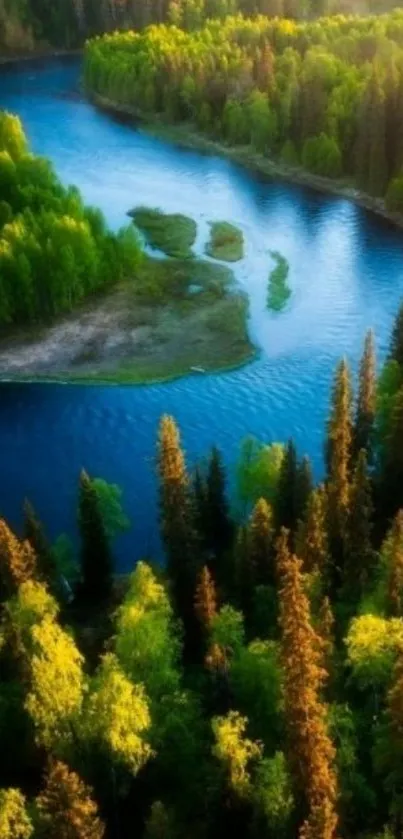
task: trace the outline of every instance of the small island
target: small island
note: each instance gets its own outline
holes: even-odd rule
[[[242,231],[232,224],[225,221],[210,222],[210,238],[205,248],[206,254],[215,259],[227,262],[235,262],[241,260],[244,255],[244,243]]]
[[[275,260],[276,264],[270,273],[268,283],[267,308],[273,311],[278,312],[282,311],[286,304],[291,294],[291,290],[287,283],[289,271],[289,264],[285,257],[277,251],[270,251],[270,256]]]
[[[143,235],[148,245],[163,252],[167,256],[180,259],[187,259],[193,257],[192,249],[197,235],[197,226],[195,221],[191,218],[181,214],[167,214],[158,209],[141,206],[131,210],[128,214],[133,220],[137,228]]]

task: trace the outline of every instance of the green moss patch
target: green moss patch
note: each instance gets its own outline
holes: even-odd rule
[[[210,238],[206,246],[205,250],[208,255],[218,260],[229,262],[233,262],[241,260],[244,255],[244,241],[242,231],[228,222],[224,221],[220,222],[211,222]]]
[[[133,219],[134,223],[144,236],[147,242],[152,248],[159,249],[167,255],[175,258],[188,259],[193,256],[192,249],[197,233],[197,226],[194,220],[182,214],[166,214],[159,210],[145,207],[137,207],[129,212],[129,216]]]
[[[277,251],[270,251],[271,257],[275,260],[276,264],[269,276],[268,285],[267,307],[273,311],[278,312],[282,310],[286,304],[291,294],[291,290],[287,283],[289,271],[289,263],[282,254]]]

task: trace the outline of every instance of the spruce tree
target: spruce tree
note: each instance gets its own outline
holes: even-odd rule
[[[339,582],[339,571],[343,566],[345,559],[345,550],[350,498],[350,470],[352,435],[352,396],[349,371],[346,361],[343,359],[337,369],[332,395],[332,402],[330,418],[328,424],[328,433],[326,457],[328,473],[327,484],[328,506],[328,529],[332,559],[334,564],[334,583]]]
[[[371,461],[371,447],[376,405],[376,381],[374,337],[371,329],[366,335],[363,355],[360,363],[358,396],[356,410],[354,433],[354,449],[356,456],[361,449],[366,450]]]
[[[21,584],[35,578],[37,573],[37,566],[35,554],[30,544],[26,541],[20,542],[10,529],[3,519],[0,519],[0,600],[13,595]]]
[[[394,323],[389,354],[389,358],[391,361],[395,361],[400,365],[403,377],[403,302],[400,307]]]
[[[350,506],[347,529],[346,563],[344,570],[345,596],[355,601],[361,597],[371,578],[374,567],[375,554],[372,545],[372,529],[373,509],[371,481],[368,473],[366,452],[363,448],[359,453],[353,476],[350,495]]]
[[[51,762],[45,781],[45,787],[36,800],[36,809],[38,817],[40,836],[44,839],[85,839],[102,839],[105,829],[98,815],[98,809],[92,797],[92,791],[75,772],[71,771],[65,764],[59,761]]]
[[[80,474],[78,519],[81,545],[81,565],[82,581],[81,594],[86,603],[98,605],[107,600],[111,593],[112,584],[113,564],[110,547],[96,489],[88,474],[83,470]]]
[[[46,537],[42,523],[39,520],[31,503],[26,499],[24,503],[24,536],[31,546],[35,554],[37,566],[37,575],[42,581],[46,583],[52,592],[57,592],[59,587],[58,582],[58,573],[56,563],[49,543]]]
[[[296,479],[296,516],[297,520],[301,519],[305,515],[307,504],[313,489],[313,478],[311,464],[308,456],[304,456],[298,465]]]
[[[335,749],[327,731],[326,723],[327,709],[319,697],[327,676],[323,666],[323,643],[312,627],[309,603],[304,587],[301,561],[289,552],[287,542],[287,533],[283,531],[277,545],[277,565],[280,584],[279,589],[282,660],[284,673],[284,702],[289,744],[289,759],[301,805],[300,816],[302,823],[299,835],[305,839],[334,839],[337,823],[336,803],[337,799],[337,780],[334,767]]]
[[[213,620],[217,612],[217,594],[213,578],[207,566],[204,566],[199,574],[195,596],[195,611],[203,632],[207,636],[211,628]]]
[[[305,517],[299,524],[296,541],[296,548],[298,556],[303,562],[304,571],[308,572],[319,571],[326,576],[329,558],[327,527],[327,499],[325,487],[321,484],[312,491],[307,503]]]
[[[403,437],[403,385],[395,396],[391,413],[389,433],[385,441],[384,452],[384,460],[381,479],[382,499],[381,497],[382,506],[384,510],[385,518],[395,515],[396,511],[403,507],[403,447],[402,443]]]
[[[194,632],[195,620],[193,605],[197,571],[197,545],[194,510],[184,457],[180,444],[179,430],[172,417],[166,415],[162,417],[159,430],[158,455],[161,533],[167,561],[167,568],[172,588],[174,604],[178,614],[182,618],[188,637]]]
[[[249,562],[253,570],[253,578],[257,584],[267,584],[274,585],[274,563],[272,547],[273,530],[272,511],[270,506],[265,499],[261,498],[256,504],[252,512],[248,527],[248,546]]]
[[[280,474],[277,493],[276,510],[276,524],[278,528],[283,526],[290,530],[292,537],[297,521],[297,472],[298,468],[297,459],[297,455],[294,442],[291,438],[287,444],[281,466]]]
[[[193,481],[193,506],[194,510],[195,524],[201,545],[205,548],[207,547],[206,540],[206,532],[207,528],[206,523],[206,484],[203,474],[199,465],[197,465],[194,472]]]
[[[226,486],[225,471],[220,452],[218,448],[213,446],[209,460],[206,481],[206,511],[207,543],[209,549],[219,556],[230,547],[233,534],[233,525],[230,517],[228,501],[226,495]]]
[[[400,510],[395,517],[388,535],[382,552],[386,554],[388,562],[387,575],[387,595],[389,611],[392,616],[403,617],[403,510]]]

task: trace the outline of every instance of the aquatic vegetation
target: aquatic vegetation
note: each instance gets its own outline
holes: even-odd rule
[[[210,256],[221,261],[232,262],[238,261],[242,259],[244,255],[244,243],[242,231],[232,224],[225,221],[211,222],[210,238],[205,248],[205,252]]]
[[[128,212],[136,226],[144,235],[148,245],[155,249],[161,250],[168,256],[183,259],[191,258],[193,254],[191,250],[197,236],[197,226],[194,220],[182,214],[167,214],[158,209],[143,207],[138,207]]]
[[[270,251],[270,256],[275,260],[276,264],[270,273],[268,283],[267,307],[273,311],[277,312],[282,311],[288,300],[291,294],[291,290],[287,284],[289,269],[289,264],[285,257],[277,251]]]

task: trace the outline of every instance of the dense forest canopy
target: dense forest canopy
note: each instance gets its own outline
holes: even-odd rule
[[[85,78],[88,89],[114,102],[135,108],[145,114],[159,114],[169,122],[189,122],[205,134],[233,145],[248,146],[264,155],[278,156],[287,164],[300,164],[314,174],[332,177],[345,176],[346,180],[374,196],[386,196],[388,207],[393,210],[403,209],[403,11],[396,11],[379,17],[333,17],[304,23],[281,19],[229,17],[223,21],[213,20],[195,31],[187,32],[174,26],[152,26],[141,32],[121,32],[94,39],[88,43],[85,58]]]
[[[96,290],[103,289],[134,273],[141,258],[141,249],[133,226],[129,226],[116,235],[109,232],[101,212],[84,205],[77,189],[63,187],[49,162],[30,153],[22,126],[18,118],[0,111],[0,325],[13,325],[47,321],[61,313],[71,311],[77,303]]]
[[[24,505],[24,529],[19,538],[0,519],[0,832],[2,839],[189,839],[218,839],[236,834],[247,839],[326,839],[354,835],[375,839],[400,839],[402,822],[403,688],[403,305],[397,318],[387,362],[376,382],[374,339],[367,333],[356,390],[345,359],[336,369],[326,434],[324,483],[314,486],[308,458],[300,458],[293,443],[244,442],[235,479],[243,514],[235,514],[226,489],[227,475],[217,448],[190,473],[173,417],[161,418],[157,449],[160,531],[165,551],[164,569],[142,560],[127,578],[114,578],[113,543],[120,530],[128,528],[119,488],[81,472],[78,491],[79,557],[62,538],[51,546],[31,504]]]

